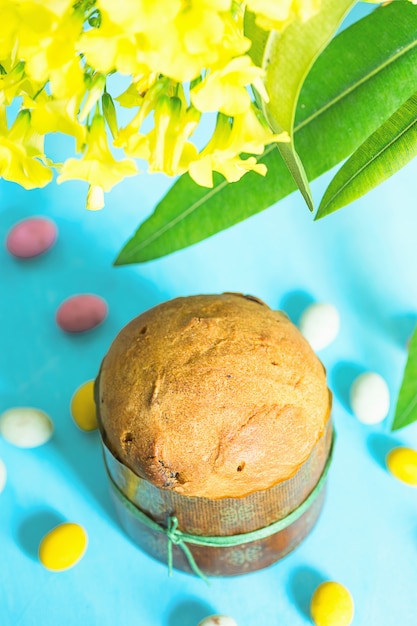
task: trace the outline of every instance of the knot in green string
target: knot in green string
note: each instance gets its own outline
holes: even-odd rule
[[[208,584],[210,584],[207,578],[198,567],[191,552],[185,543],[184,544],[183,533],[178,528],[178,520],[176,516],[170,516],[168,520],[168,526],[165,531],[168,539],[167,549],[168,549],[167,561],[169,574],[171,577],[173,568],[173,556],[172,545],[178,545],[184,552],[190,566],[194,573],[201,578]]]
[[[172,544],[179,545],[182,541],[182,533],[178,529],[178,520],[176,516],[170,516],[168,523],[168,527],[166,531],[169,540]]]

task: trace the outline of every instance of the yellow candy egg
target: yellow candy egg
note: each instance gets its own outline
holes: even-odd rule
[[[387,467],[393,476],[399,480],[411,486],[417,487],[417,451],[413,449],[405,447],[398,447],[393,449],[388,453],[386,461]]]
[[[73,523],[62,523],[50,531],[42,540],[39,547],[39,557],[40,561],[45,568],[54,571],[60,571],[68,569],[75,565],[81,559],[85,552],[88,540],[86,532],[80,525]]]
[[[315,591],[312,598],[310,610],[313,621],[316,626],[348,626],[352,623],[354,612],[354,605],[353,600],[348,590],[341,584],[333,581],[329,581],[321,584]]]
[[[94,400],[94,380],[90,380],[79,387],[74,394],[71,403],[71,414],[76,424],[84,431],[91,431],[97,428],[96,408]]]

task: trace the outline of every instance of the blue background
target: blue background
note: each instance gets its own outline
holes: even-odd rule
[[[109,626],[115,624],[150,626],[195,626],[206,614],[223,613],[233,616],[240,626],[302,626],[310,623],[307,610],[313,589],[325,579],[337,580],[349,588],[356,604],[355,626],[417,625],[417,503],[415,490],[395,480],[385,469],[385,453],[396,444],[417,447],[417,426],[391,434],[390,425],[406,358],[406,343],[417,318],[416,165],[412,163],[375,191],[334,215],[314,223],[299,194],[225,232],[184,251],[144,265],[113,268],[112,263],[119,249],[167,189],[171,181],[158,175],[129,179],[113,190],[102,213],[87,213],[84,208],[86,185],[73,183],[27,192],[13,184],[0,182],[0,231],[3,242],[14,222],[32,215],[50,216],[60,230],[57,244],[44,256],[28,261],[15,260],[0,246],[0,412],[16,405],[36,406],[46,411],[54,421],[55,433],[49,444],[33,450],[21,450],[0,439],[0,456],[7,466],[8,480],[0,499],[0,626]],[[213,579],[211,586],[178,571],[169,579],[166,567],[137,550],[119,528],[111,505],[102,462],[98,432],[84,433],[75,427],[68,408],[75,388],[96,375],[101,360],[117,331],[140,312],[164,300],[181,295],[238,291],[258,296],[274,308],[283,308],[296,323],[304,307],[315,300],[334,303],[341,313],[341,332],[334,343],[320,353],[334,396],[333,416],[338,437],[323,513],[311,536],[290,556],[267,570],[232,579]],[[37,560],[37,548],[42,535],[62,520],[83,524],[90,538],[86,556],[71,570],[55,574],[44,569]],[[352,416],[347,395],[352,381],[359,373],[370,370],[380,373],[390,386],[392,404],[389,417],[377,426],[363,426]],[[56,309],[66,297],[83,292],[97,293],[107,300],[110,313],[103,325],[84,335],[70,337],[58,329],[54,320]],[[313,184],[314,199],[319,200],[329,178],[329,174]]]

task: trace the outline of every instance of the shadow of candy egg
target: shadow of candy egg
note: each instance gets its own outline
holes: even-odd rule
[[[105,300],[100,297],[93,294],[80,294],[71,297],[64,301],[57,310],[56,317],[56,321],[59,327],[66,332],[71,333],[76,333],[85,332],[94,328],[103,322],[107,315],[108,308]]]
[[[0,458],[0,493],[3,491],[6,484],[7,476],[7,472],[6,467],[3,461]]]
[[[64,522],[62,515],[51,509],[40,508],[32,510],[29,514],[26,513],[17,525],[17,541],[22,550],[33,560],[38,561],[38,555],[39,545],[44,536],[48,534],[53,529]]]
[[[47,251],[55,243],[57,236],[57,229],[55,224],[50,219],[39,217],[34,217],[23,220],[14,225],[7,235],[6,242],[6,248],[12,256],[22,259],[27,259],[39,256]]]

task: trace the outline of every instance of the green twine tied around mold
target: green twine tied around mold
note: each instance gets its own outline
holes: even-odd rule
[[[173,564],[173,553],[172,546],[177,545],[182,549],[186,556],[189,564],[193,572],[208,584],[210,584],[209,581],[202,571],[199,569],[191,552],[185,543],[184,544],[183,533],[178,528],[178,519],[174,516],[169,516],[168,528],[163,530],[166,532],[168,540],[168,552],[167,561],[169,576],[172,576]]]
[[[173,545],[179,546],[185,554],[191,569],[195,574],[209,584],[208,579],[199,568],[187,544],[218,548],[225,547],[233,547],[263,539],[283,530],[292,524],[306,512],[323,489],[331,462],[335,439],[335,435],[333,430],[332,440],[328,456],[322,473],[316,485],[304,501],[295,509],[283,518],[265,527],[252,531],[235,535],[213,536],[192,535],[181,531],[178,527],[178,518],[174,515],[169,516],[168,523],[166,527],[156,522],[142,511],[128,499],[116,484],[110,475],[110,483],[116,495],[137,520],[152,530],[166,535],[168,540],[167,562],[169,575],[172,575],[173,565]]]

